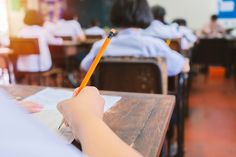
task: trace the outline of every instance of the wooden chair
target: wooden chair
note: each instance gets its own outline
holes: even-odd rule
[[[14,38],[10,38],[10,46],[13,50],[14,51],[15,65],[15,69],[14,67],[15,73],[16,75],[20,74],[21,75],[25,75],[28,77],[33,77],[38,79],[38,84],[42,84],[44,80],[44,82],[48,82],[48,78],[52,75],[58,75],[62,72],[61,71],[60,69],[54,69],[54,68],[47,71],[29,72],[21,72],[17,71],[16,62],[18,57],[21,56],[36,55],[40,55],[38,40],[37,38],[18,38],[12,37]],[[40,58],[39,56],[36,65],[37,63],[39,70],[40,68]]]
[[[60,38],[64,41],[72,41],[72,36],[55,36],[56,38]]]
[[[166,68],[165,59],[161,58],[157,58],[125,57],[104,57],[99,64],[96,70],[94,77],[94,82],[95,86],[102,90],[106,90],[121,91],[129,92],[150,93],[167,94],[167,72]]]
[[[91,40],[89,39],[96,40],[96,39],[99,40],[103,38],[102,35],[86,35],[86,39]]]
[[[68,57],[66,53],[65,47],[62,45],[49,45],[49,48],[51,56],[53,62],[55,67],[58,67],[65,70],[68,70],[69,66],[69,62]]]

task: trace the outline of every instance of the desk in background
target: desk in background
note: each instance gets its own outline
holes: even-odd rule
[[[68,58],[70,57],[74,57],[75,56],[79,53],[84,53],[84,52],[88,53],[90,50],[92,46],[96,41],[101,40],[99,39],[93,38],[95,39],[87,39],[83,42],[77,42],[66,40],[61,44],[57,45],[49,45],[49,47],[51,54],[53,62],[54,65],[65,68],[67,71],[70,67],[69,66],[69,62],[70,62]]]
[[[142,154],[146,157],[154,157],[159,156],[165,137],[168,127],[171,116],[174,108],[175,99],[173,96],[152,94],[125,93],[121,92],[117,92],[101,91],[101,94],[121,96],[122,98],[117,105],[104,115],[104,120],[108,125],[122,140]],[[11,86],[0,86],[0,88],[4,89],[10,93],[14,98],[22,99],[35,93],[45,88],[46,87],[13,85]]]

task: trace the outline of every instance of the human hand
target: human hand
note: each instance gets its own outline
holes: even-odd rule
[[[27,112],[32,113],[40,112],[43,108],[43,106],[33,102],[29,101],[23,101],[19,102],[20,104]]]
[[[94,87],[84,87],[86,88],[82,89],[78,96],[73,97],[70,99],[60,102],[57,107],[64,117],[65,123],[71,127],[72,128],[76,127],[80,127],[81,126],[76,126],[87,116],[95,116],[101,119],[103,118],[104,100],[99,93],[99,91]]]

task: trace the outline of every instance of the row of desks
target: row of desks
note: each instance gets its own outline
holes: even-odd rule
[[[159,156],[168,127],[171,116],[174,108],[175,98],[174,96],[164,95],[150,94],[132,93],[101,91],[101,94],[108,95],[121,96],[122,98],[117,105],[104,115],[104,120],[111,129],[124,141],[129,145],[135,149],[146,157],[154,157]],[[0,86],[0,89],[6,90],[13,98],[22,99],[35,93],[45,88],[46,87],[32,86],[10,85],[6,86]]]

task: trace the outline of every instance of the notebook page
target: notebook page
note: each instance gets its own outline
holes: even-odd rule
[[[58,128],[62,120],[62,116],[58,110],[57,110],[56,106],[59,102],[72,97],[73,93],[74,92],[62,89],[45,88],[37,93],[28,97],[24,99],[26,101],[30,101],[43,105],[44,108],[41,112],[32,114],[32,115],[42,123],[55,132],[59,133],[61,135],[69,142],[74,139],[72,134],[70,130],[68,128],[64,127],[62,127],[59,131]],[[112,107],[116,105],[116,103],[122,98],[119,96],[112,96],[102,95],[105,101],[104,112],[106,112]]]

